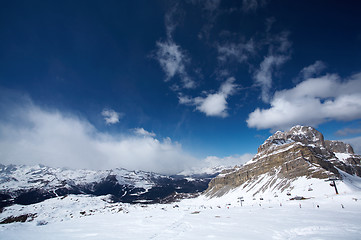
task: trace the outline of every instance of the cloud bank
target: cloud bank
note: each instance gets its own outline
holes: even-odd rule
[[[266,109],[262,109],[258,108],[250,114],[247,120],[248,126],[253,128],[262,129],[285,130],[296,124],[316,126],[327,121],[333,120],[344,121],[349,121],[357,119],[361,119],[361,73],[358,73],[343,81],[338,75],[332,74],[328,74],[318,78],[310,78],[300,83],[293,88],[276,92],[273,97],[270,103],[270,108]]]
[[[242,165],[251,160],[254,156],[254,154],[253,154],[245,153],[247,154],[240,155],[226,156],[228,157],[221,158],[214,156],[209,156],[205,158],[204,163],[207,166],[211,167],[222,166],[226,166],[230,167],[238,165],[236,166],[238,166]]]
[[[215,169],[218,167],[229,167],[231,168],[235,166],[240,166],[251,160],[254,156],[254,154],[253,154],[245,153],[247,154],[239,155],[234,155],[221,158],[219,157],[213,156],[209,156],[207,157],[196,165],[191,168],[179,173],[185,175],[189,175],[201,173],[213,174]]]
[[[0,160],[2,164],[41,164],[56,167],[99,169],[109,169],[121,167],[131,170],[142,170],[170,174],[176,173],[183,170],[198,161],[183,150],[181,145],[168,138],[161,140],[155,138],[155,134],[147,131],[142,128],[135,129],[135,134],[111,134],[101,132],[86,120],[72,114],[42,108],[34,104],[31,100],[23,98],[0,105],[3,114],[0,118]]]

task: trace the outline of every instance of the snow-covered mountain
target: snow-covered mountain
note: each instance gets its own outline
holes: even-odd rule
[[[236,191],[239,196],[247,196],[252,199],[257,197],[262,198],[266,195],[275,196],[287,196],[296,194],[311,197],[315,195],[314,189],[317,188],[318,193],[323,192],[330,192],[334,191],[325,180],[332,179],[341,179],[336,184],[345,184],[350,187],[360,188],[360,186],[351,183],[359,182],[361,174],[360,156],[354,154],[352,147],[348,144],[337,141],[325,141],[323,135],[312,127],[296,126],[285,132],[278,131],[271,136],[258,148],[258,152],[253,159],[242,166],[221,173],[216,178],[212,179],[206,192],[206,196],[211,197],[219,197]],[[298,193],[295,189],[304,189]]]
[[[0,239],[77,239],[81,238],[104,239],[199,239],[207,238],[218,239],[262,239],[266,237],[272,239],[359,239],[361,232],[361,197],[360,156],[354,154],[351,146],[338,141],[325,141],[321,133],[312,128],[297,126],[286,132],[278,132],[269,138],[258,148],[258,153],[253,159],[243,166],[224,169],[222,173],[212,180],[206,192],[194,198],[183,199],[176,203],[170,203],[176,194],[168,194],[173,191],[177,193],[196,192],[206,188],[209,180],[188,176],[165,176],[152,173],[119,169],[106,171],[70,170],[37,166],[0,166],[0,191],[6,204],[32,199],[37,196],[50,198],[40,202],[26,205],[14,204],[0,209]],[[212,174],[214,169],[202,170],[194,169],[185,174],[206,173]],[[341,180],[335,180],[339,194],[335,193],[334,186],[330,186],[329,178],[336,178]],[[143,204],[143,201],[154,202],[163,204]]]
[[[30,204],[37,203],[50,198],[72,194],[87,194],[99,196],[111,194],[114,201],[125,202],[129,203],[142,202],[152,203],[166,201],[171,201],[175,197],[183,197],[180,195],[194,194],[205,190],[210,179],[206,177],[172,176],[161,175],[153,173],[141,171],[130,171],[123,169],[116,169],[103,171],[85,170],[75,170],[55,168],[39,165],[33,166],[17,165],[0,165],[0,207],[15,204]]]

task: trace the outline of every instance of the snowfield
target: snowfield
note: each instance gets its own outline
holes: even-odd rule
[[[108,196],[94,197],[83,195],[72,195],[50,199],[40,203],[26,206],[14,205],[6,208],[0,215],[0,222],[10,216],[16,216],[33,213],[37,215],[29,218],[25,223],[0,224],[0,239],[34,239],[38,240],[45,239],[360,239],[361,233],[361,202],[360,177],[345,176],[345,180],[337,183],[340,194],[336,195],[333,187],[329,186],[329,182],[313,179],[300,179],[296,181],[290,197],[286,192],[278,193],[277,198],[272,191],[253,196],[240,187],[220,198],[207,199],[204,195],[194,199],[187,199],[174,204],[134,205],[119,203],[111,203]],[[295,196],[303,196],[309,198],[305,200],[288,200]],[[241,196],[244,201],[240,201]]]

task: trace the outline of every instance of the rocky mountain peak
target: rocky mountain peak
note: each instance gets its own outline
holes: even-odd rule
[[[273,150],[275,147],[293,142],[298,142],[304,145],[312,145],[323,148],[325,147],[325,143],[324,139],[323,134],[318,131],[312,127],[308,126],[302,126],[298,125],[293,127],[288,131],[282,132],[278,131],[268,138],[258,149],[258,154],[267,150]]]
[[[258,148],[258,152],[253,159],[241,167],[230,172],[223,172],[211,181],[205,195],[212,196],[220,196],[235,188],[242,186],[255,194],[261,193],[269,189],[276,191],[282,192],[290,189],[292,182],[301,177],[317,179],[342,178],[340,171],[344,172],[351,175],[361,176],[361,156],[355,155],[351,146],[342,142],[336,141],[325,141],[322,133],[311,127],[305,126],[296,126],[287,131],[283,132],[279,131],[271,136]],[[262,180],[269,179],[266,181]]]

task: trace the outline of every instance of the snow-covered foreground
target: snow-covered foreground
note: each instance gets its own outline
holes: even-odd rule
[[[63,199],[59,198],[48,200],[42,203],[28,206],[14,205],[1,214],[1,218],[15,214],[37,212],[37,216],[32,222],[4,224],[0,226],[0,239],[34,239],[38,240],[43,239],[360,239],[361,233],[361,194],[354,193],[326,196],[321,199],[311,199],[298,201],[282,200],[272,201],[271,199],[244,201],[242,207],[239,202],[228,205],[221,198],[218,206],[214,200],[208,202],[201,198],[185,200],[177,204],[157,205],[132,205],[106,202],[104,197],[70,196]],[[205,205],[199,205],[202,201]]]

